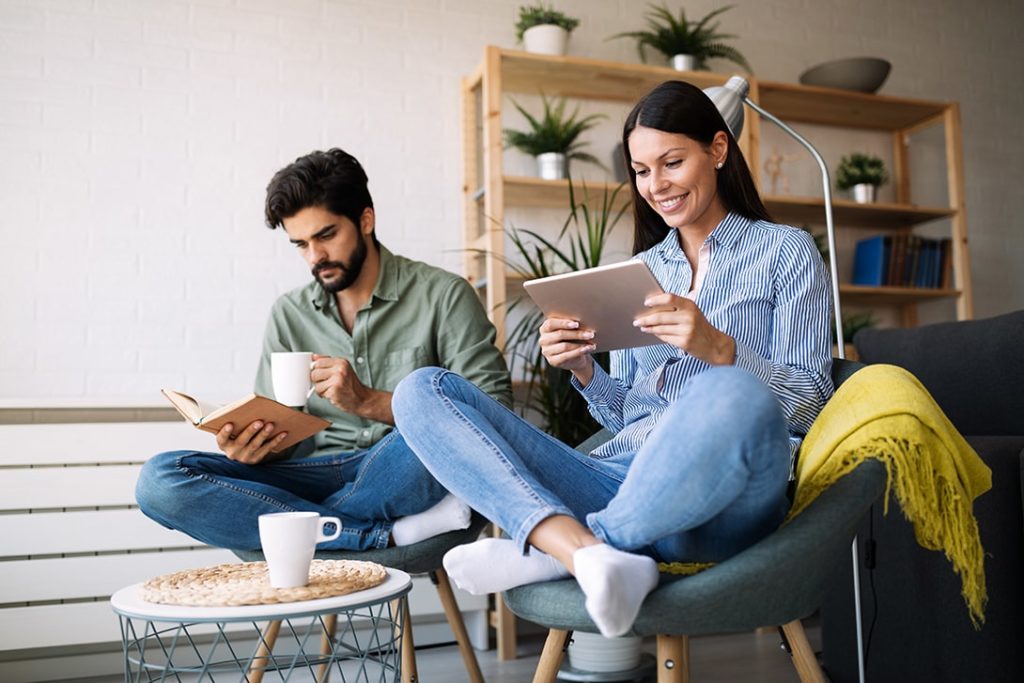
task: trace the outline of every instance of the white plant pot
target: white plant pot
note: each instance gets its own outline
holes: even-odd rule
[[[562,55],[566,54],[569,32],[557,25],[543,24],[528,28],[523,34],[523,41],[524,47],[527,52],[552,55]]]
[[[566,155],[561,153],[552,152],[550,153],[544,153],[536,156],[539,177],[546,180],[552,180],[565,179],[567,176],[567,160]]]
[[[569,664],[575,671],[602,673],[632,671],[640,665],[642,653],[642,639],[638,636],[627,636],[607,639],[603,635],[574,631],[567,652]]]
[[[861,204],[868,204],[876,202],[877,192],[877,186],[865,183],[864,183],[854,185],[852,189],[854,201]]]
[[[672,68],[678,71],[694,71],[697,67],[696,59],[694,56],[686,54],[679,54],[673,56],[670,61]]]

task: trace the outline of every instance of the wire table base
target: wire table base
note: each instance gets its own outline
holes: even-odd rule
[[[411,585],[408,575],[389,569],[389,580],[379,587],[341,597],[279,605],[209,608],[179,607],[144,603],[134,596],[135,586],[117,592],[110,602],[120,617],[127,682],[184,681],[325,681],[329,678],[336,683],[384,683],[401,681],[401,645],[407,598]]]

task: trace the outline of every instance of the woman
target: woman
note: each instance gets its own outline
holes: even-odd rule
[[[622,138],[632,183],[635,221],[634,255],[647,263],[665,292],[645,301],[649,311],[633,322],[661,343],[613,353],[610,375],[593,362],[594,334],[570,319],[548,318],[540,328],[539,344],[548,363],[571,372],[594,417],[616,435],[588,456],[540,432],[456,375],[439,369],[419,369],[399,385],[395,398],[396,423],[415,453],[446,488],[508,532],[512,539],[487,539],[451,550],[444,564],[457,584],[474,593],[495,592],[526,583],[574,575],[585,593],[587,610],[604,636],[622,635],[630,628],[644,598],[657,583],[656,561],[720,561],[756,542],[779,526],[788,508],[786,489],[795,447],[831,394],[828,273],[809,233],[770,222],[737,143],[711,101],[697,87],[681,82],[666,82],[645,96],[627,117]]]

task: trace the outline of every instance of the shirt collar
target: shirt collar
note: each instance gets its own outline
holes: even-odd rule
[[[394,301],[398,299],[399,285],[398,280],[399,270],[393,254],[382,244],[378,246],[380,265],[377,282],[371,297],[371,303],[374,298],[383,300]],[[322,312],[329,312],[334,306],[334,297],[315,281],[311,294],[311,300],[316,309]]]
[[[733,212],[729,212],[712,232],[707,239],[724,247],[730,247],[746,230],[753,221]],[[665,261],[671,260],[686,259],[679,242],[677,229],[670,229],[663,240],[657,245],[657,251]]]

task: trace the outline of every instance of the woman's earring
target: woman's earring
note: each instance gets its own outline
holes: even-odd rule
[[[719,170],[723,167],[724,163],[724,161],[717,162],[716,169]]]

